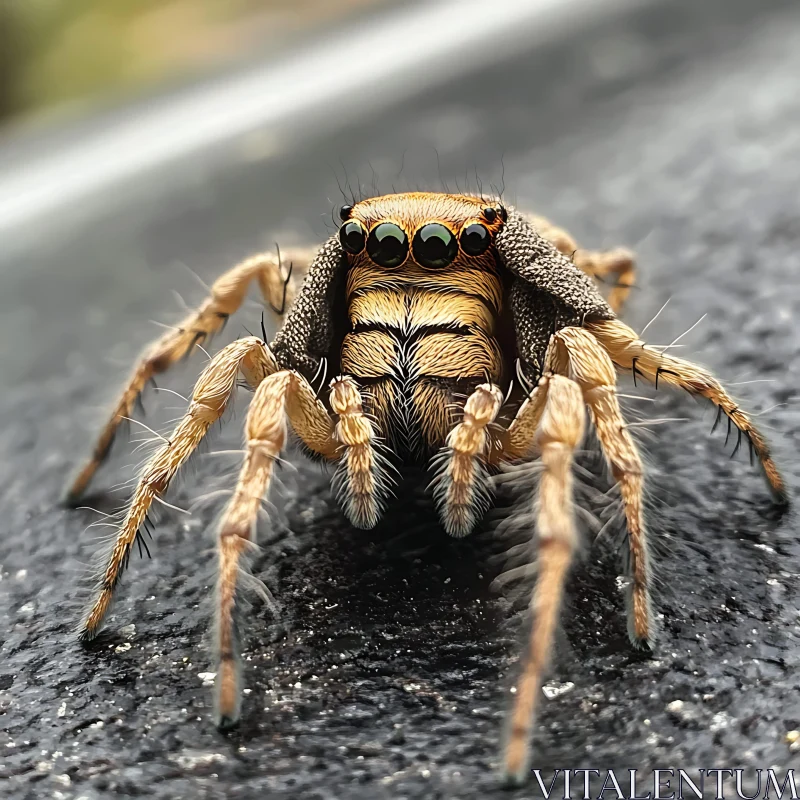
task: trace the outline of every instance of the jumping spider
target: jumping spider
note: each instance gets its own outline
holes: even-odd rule
[[[231,343],[214,356],[197,381],[187,413],[144,469],[105,562],[93,601],[81,623],[83,638],[92,639],[100,629],[125,566],[153,505],[228,405],[240,376],[255,390],[246,421],[246,453],[234,494],[225,509],[218,534],[216,723],[224,728],[236,723],[240,714],[241,676],[238,617],[244,557],[253,546],[257,515],[291,428],[309,454],[331,464],[345,514],[355,527],[374,527],[393,486],[392,462],[431,464],[433,493],[445,531],[454,537],[469,535],[489,505],[489,475],[508,463],[539,459],[543,468],[536,495],[527,499],[537,521],[529,539],[538,564],[538,578],[532,597],[532,631],[514,701],[503,758],[506,778],[521,781],[527,767],[529,741],[567,574],[577,546],[572,479],[573,454],[584,436],[586,407],[619,490],[626,523],[630,578],[627,589],[628,629],[634,646],[650,644],[655,632],[650,599],[652,576],[642,497],[643,465],[620,409],[615,386],[618,369],[710,399],[745,438],[758,459],[777,502],[786,503],[786,489],[763,436],[718,381],[707,370],[647,345],[617,315],[636,277],[629,251],[582,251],[565,231],[494,201],[462,195],[411,193],[375,197],[341,208],[342,227],[317,252],[297,251],[290,258],[308,272],[301,290],[271,345],[253,335]],[[68,489],[71,502],[82,495],[147,383],[217,332],[242,303],[251,280],[257,280],[265,298],[278,312],[295,293],[277,258],[265,253],[246,260],[214,282],[209,299],[144,353],[130,377],[89,460]],[[324,363],[337,375],[321,398],[312,386]],[[599,293],[595,280],[614,280],[608,301]]]

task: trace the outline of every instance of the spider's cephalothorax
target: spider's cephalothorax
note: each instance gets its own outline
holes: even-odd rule
[[[503,223],[496,208],[476,199],[443,195],[398,195],[358,203],[342,227],[341,239],[348,262],[344,296],[349,324],[340,349],[339,372],[355,377],[363,391],[365,411],[372,415],[392,451],[402,458],[427,459],[442,446],[455,423],[458,398],[465,398],[482,382],[500,383],[508,376],[507,362],[516,354],[503,352],[498,340],[500,319],[504,306],[503,278],[496,260],[494,240]]]
[[[572,458],[584,435],[586,408],[619,489],[626,522],[629,632],[634,645],[648,645],[656,635],[650,599],[652,575],[644,516],[642,462],[622,416],[615,388],[618,369],[686,390],[713,402],[750,445],[778,502],[786,502],[786,490],[763,437],[718,381],[707,370],[647,345],[616,316],[635,278],[633,259],[628,251],[580,251],[570,235],[539,217],[526,217],[494,200],[458,195],[411,193],[374,198],[341,208],[341,228],[316,252],[294,251],[290,262],[308,268],[305,282],[272,344],[251,336],[226,346],[212,359],[197,382],[186,415],[145,467],[101,572],[95,598],[81,625],[84,639],[98,633],[132,548],[140,539],[150,509],[226,407],[241,376],[255,391],[246,422],[246,452],[235,491],[226,508],[219,528],[218,614],[215,635],[217,663],[217,723],[225,728],[238,720],[240,701],[237,610],[243,562],[254,541],[256,519],[290,427],[308,453],[334,465],[334,482],[349,520],[363,528],[376,524],[393,484],[393,462],[421,462],[431,466],[432,490],[446,532],[462,537],[472,530],[489,504],[488,473],[512,462],[539,460],[543,469],[535,495],[524,499],[536,519],[529,546],[538,566],[529,646],[512,713],[504,756],[505,776],[521,780],[527,764],[528,743],[567,573],[579,543],[573,511]],[[148,381],[212,336],[241,304],[251,281],[257,280],[265,299],[279,314],[296,293],[278,258],[266,254],[249,259],[219,278],[201,307],[149,348],[137,364],[87,464],[69,487],[68,500],[80,498]],[[328,369],[336,376],[322,395],[311,384]],[[596,280],[617,279],[606,300],[598,291]]]

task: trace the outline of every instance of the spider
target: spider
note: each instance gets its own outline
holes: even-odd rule
[[[531,600],[531,629],[505,737],[501,768],[507,781],[521,781],[528,767],[530,739],[568,572],[578,545],[573,499],[572,456],[584,437],[587,412],[619,490],[626,525],[629,579],[626,594],[629,636],[634,646],[649,647],[656,633],[651,599],[652,567],[644,515],[642,462],[622,414],[615,387],[618,370],[708,398],[748,442],[778,503],[787,503],[787,492],[764,437],[720,383],[704,368],[648,345],[617,316],[635,280],[634,258],[628,250],[582,251],[569,234],[540,217],[526,216],[494,199],[438,193],[405,193],[367,199],[340,208],[341,228],[317,250],[289,254],[308,274],[272,344],[252,335],[227,345],[212,358],[197,381],[186,414],[145,466],[105,560],[92,602],[81,622],[81,637],[89,640],[99,632],[133,547],[140,540],[151,507],[226,408],[241,376],[254,391],[246,421],[246,450],[236,486],[218,529],[218,573],[214,642],[216,662],[215,722],[222,729],[236,724],[241,712],[240,615],[247,554],[253,549],[257,516],[290,429],[308,454],[333,466],[333,482],[348,520],[360,529],[375,526],[394,487],[396,464],[427,464],[433,475],[431,489],[445,532],[458,538],[472,532],[491,502],[491,475],[512,462],[541,461],[537,492],[524,499],[536,517],[528,538],[538,564]],[[278,257],[266,254],[249,258],[216,280],[205,303],[147,350],[136,365],[89,459],[67,491],[73,503],[83,494],[147,383],[217,332],[242,303],[251,281],[257,280],[266,301],[280,313],[296,292]],[[321,398],[312,386],[325,366],[336,375]],[[599,291],[597,281],[614,282],[607,301]]]

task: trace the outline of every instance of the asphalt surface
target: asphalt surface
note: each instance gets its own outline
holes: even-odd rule
[[[86,649],[71,635],[85,594],[82,578],[104,528],[87,528],[99,515],[58,507],[59,492],[136,353],[158,330],[148,320],[172,321],[181,313],[173,289],[190,304],[202,298],[202,281],[256,249],[328,235],[341,184],[364,192],[428,188],[504,185],[506,199],[554,217],[589,246],[632,245],[641,257],[641,289],[634,292],[627,320],[640,330],[671,299],[647,333],[650,342],[667,344],[707,313],[679,351],[713,368],[761,418],[793,490],[797,483],[800,268],[800,14],[787,3],[726,2],[661,4],[453,82],[317,142],[308,134],[295,146],[253,136],[225,154],[97,199],[88,220],[57,233],[43,220],[36,242],[5,242],[0,261],[0,641],[0,793],[3,797],[466,798],[538,796],[532,786],[504,794],[493,775],[517,647],[510,602],[491,591],[493,537],[450,542],[406,495],[384,524],[371,534],[350,530],[327,493],[325,477],[307,464],[284,470],[272,526],[263,525],[257,571],[282,604],[278,618],[255,606],[247,640],[243,721],[238,731],[223,736],[211,726],[206,644],[213,576],[213,523],[221,499],[198,505],[190,518],[170,511],[159,523],[153,561],[133,561],[105,636]],[[657,541],[662,637],[651,658],[629,650],[613,553],[589,547],[570,581],[570,605],[534,743],[539,768],[797,767],[785,733],[800,727],[800,556],[794,511],[778,515],[757,472],[723,445],[724,432],[710,436],[711,410],[684,397],[627,385],[626,392],[656,399],[626,403],[637,418],[687,418],[638,431],[648,456],[651,530]],[[183,507],[232,480],[237,458],[205,455],[197,460],[170,500]],[[130,477],[141,454],[122,443],[87,504],[109,513],[126,497],[106,490]],[[148,425],[160,428],[179,413],[178,397],[158,391],[145,398]],[[251,303],[214,345],[259,326],[260,310]],[[243,401],[210,449],[238,448]],[[163,385],[186,393],[203,356],[178,369]]]

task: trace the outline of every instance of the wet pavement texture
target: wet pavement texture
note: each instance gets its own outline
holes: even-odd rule
[[[495,779],[500,733],[515,669],[518,636],[511,602],[491,590],[496,546],[489,532],[465,541],[448,540],[409,490],[374,532],[355,531],[343,521],[319,469],[294,456],[284,469],[255,569],[281,604],[277,618],[257,603],[249,615],[242,724],[228,735],[213,729],[207,640],[214,577],[213,524],[224,498],[203,495],[232,485],[238,457],[210,452],[240,447],[246,392],[169,498],[194,510],[191,518],[166,509],[158,523],[152,561],[133,559],[105,635],[85,648],[72,635],[85,595],[85,566],[110,529],[90,526],[100,515],[58,506],[59,493],[138,351],[182,310],[203,298],[202,282],[248,254],[279,242],[321,241],[335,226],[333,211],[347,193],[420,189],[502,187],[507,201],[548,214],[590,247],[633,246],[640,258],[640,284],[624,317],[639,330],[670,300],[646,333],[650,343],[668,344],[706,314],[677,351],[714,369],[760,418],[793,490],[797,480],[800,271],[800,14],[784,3],[661,4],[452,83],[317,141],[308,133],[296,143],[252,135],[227,151],[100,200],[83,221],[53,229],[43,224],[34,240],[0,254],[0,643],[0,795],[11,798],[455,798],[536,797],[533,785],[504,793]],[[685,418],[638,431],[649,469],[650,526],[657,556],[661,638],[651,657],[630,651],[612,548],[588,545],[570,580],[568,606],[534,743],[535,767],[609,769],[797,766],[785,734],[800,727],[800,556],[794,512],[777,513],[759,476],[721,431],[709,436],[715,413],[691,398],[625,382],[625,404],[632,419]],[[130,444],[120,442],[87,503],[105,514],[119,508],[143,451],[131,454],[147,431],[133,427]],[[165,431],[184,404],[167,391],[147,394],[147,425]],[[214,346],[259,327],[261,313],[254,296]],[[187,394],[204,360],[198,354],[158,385]]]

